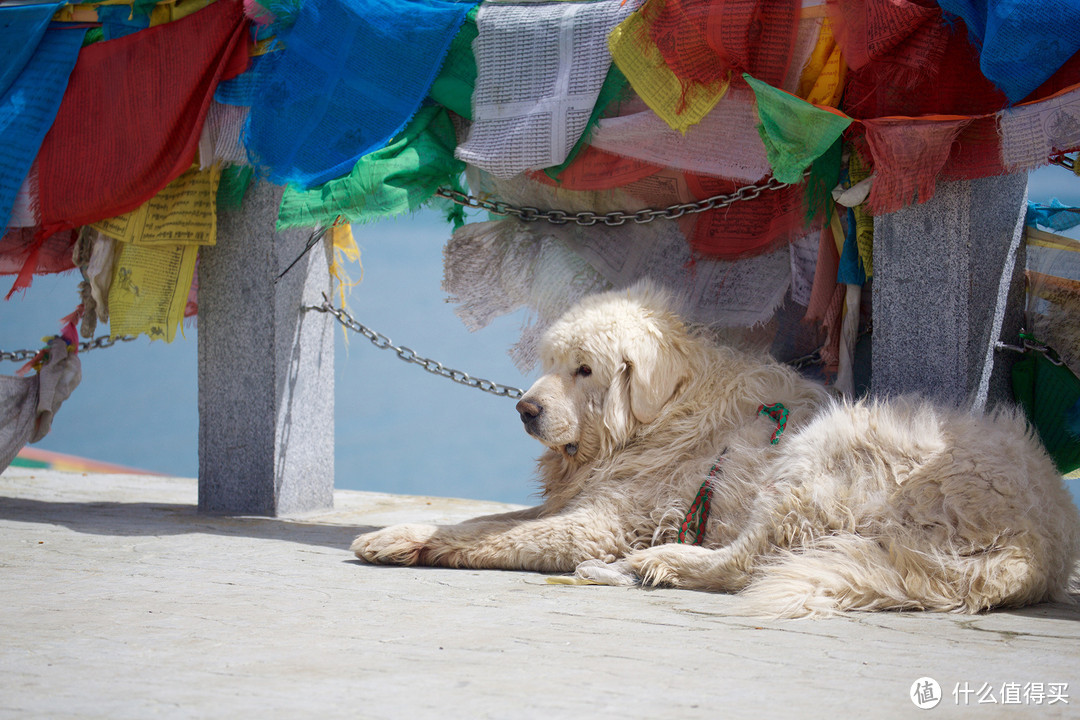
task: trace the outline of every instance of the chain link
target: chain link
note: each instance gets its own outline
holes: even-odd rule
[[[328,313],[334,316],[341,325],[363,336],[379,349],[395,351],[399,359],[419,366],[428,372],[451,380],[457,383],[499,396],[517,400],[524,394],[521,389],[496,383],[482,378],[475,378],[462,371],[446,367],[442,363],[422,356],[410,348],[403,346],[396,346],[390,338],[361,324],[344,309],[333,306],[327,298],[320,306],[304,306],[304,310]]]
[[[644,224],[661,218],[676,219],[685,215],[726,207],[738,201],[755,199],[765,192],[783,188],[790,185],[771,177],[762,185],[746,185],[729,195],[717,195],[696,202],[671,205],[661,209],[646,208],[633,212],[619,212],[598,213],[587,211],[574,213],[556,209],[546,210],[528,206],[517,207],[503,201],[491,200],[474,196],[446,187],[437,188],[435,195],[466,207],[483,210],[501,216],[513,216],[523,221],[529,222],[544,220],[552,224],[561,225],[571,222],[588,227],[599,223],[611,227],[621,226],[629,221]]]
[[[78,347],[79,352],[111,347],[118,342],[128,342],[135,340],[138,336],[127,335],[115,337],[104,335],[92,340],[81,342]],[[26,362],[35,357],[42,350],[39,348],[34,350],[26,349],[11,351],[0,350],[0,361],[11,361]]]

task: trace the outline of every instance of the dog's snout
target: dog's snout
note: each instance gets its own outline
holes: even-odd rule
[[[517,403],[516,408],[521,418],[522,422],[526,424],[535,419],[541,414],[543,409],[541,405],[522,399]]]

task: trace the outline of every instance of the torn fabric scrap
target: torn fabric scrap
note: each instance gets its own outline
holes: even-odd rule
[[[49,431],[56,413],[81,380],[81,366],[77,353],[70,350],[67,339],[56,337],[48,342],[47,360],[36,375],[29,377],[0,376],[0,472],[7,468],[18,453],[26,444],[40,441]],[[72,339],[77,341],[72,328]]]

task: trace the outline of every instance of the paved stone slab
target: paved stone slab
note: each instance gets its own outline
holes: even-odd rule
[[[733,617],[728,596],[685,591],[551,585],[534,573],[375,567],[359,564],[346,549],[357,529],[406,520],[447,522],[508,508],[494,503],[338,491],[333,512],[275,519],[212,517],[196,514],[197,481],[162,477],[69,474],[11,467],[0,479],[0,718],[280,717],[285,718],[841,718],[914,717],[920,713],[907,697],[913,681],[926,675],[939,681],[944,697],[933,717],[1077,717],[1080,706],[1080,610],[1054,605],[977,616],[883,613],[814,621],[772,621]],[[1000,705],[1005,683],[1068,683],[1069,705]],[[978,689],[990,685],[1000,704],[956,706],[954,688]]]

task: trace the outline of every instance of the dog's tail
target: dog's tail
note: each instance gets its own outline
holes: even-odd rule
[[[902,576],[889,562],[888,553],[876,542],[851,533],[817,539],[811,547],[781,551],[756,568],[752,582],[739,595],[738,614],[789,618],[833,615],[844,610],[921,609],[921,605],[911,599]]]
[[[1060,600],[1065,594],[1064,583],[1058,582],[1020,544],[1006,543],[975,553],[929,552],[849,532],[817,539],[807,548],[783,551],[756,568],[751,584],[739,594],[738,614],[792,618],[829,615],[844,611],[913,610],[972,613],[1000,606],[1017,606],[1045,600]]]

